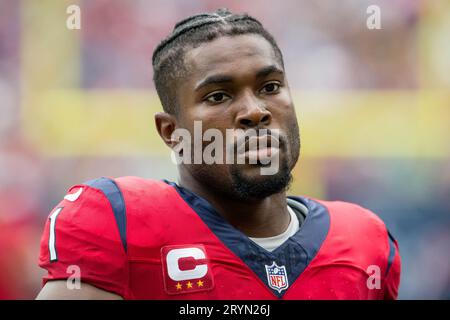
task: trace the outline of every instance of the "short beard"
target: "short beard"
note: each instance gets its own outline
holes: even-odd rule
[[[232,167],[231,171],[231,175],[233,195],[240,200],[259,200],[280,192],[288,190],[293,179],[290,169],[287,162],[283,162],[278,173],[274,175],[261,176],[261,179],[247,178],[236,167]]]

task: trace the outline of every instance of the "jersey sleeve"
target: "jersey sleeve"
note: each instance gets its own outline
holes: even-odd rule
[[[43,280],[43,285],[48,281],[54,280],[69,279],[79,276],[82,283],[86,283],[107,291],[125,297],[128,285],[128,263],[126,249],[122,233],[124,226],[119,210],[122,206],[123,216],[125,205],[120,203],[120,192],[113,180],[102,178],[90,184],[83,184],[72,187],[64,198],[52,211],[47,220],[41,240],[40,248],[39,265],[48,271]]]
[[[400,282],[401,264],[401,260],[399,250],[398,242],[394,238],[388,230],[389,244],[389,250],[387,271],[385,276],[384,295],[384,300],[393,300],[397,299]]]

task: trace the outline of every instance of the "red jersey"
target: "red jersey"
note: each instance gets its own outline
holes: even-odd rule
[[[79,269],[81,281],[129,299],[391,299],[397,298],[400,273],[400,258],[397,244],[380,218],[368,210],[350,203],[320,201],[304,197],[289,197],[289,201],[298,201],[309,210],[299,230],[274,251],[265,250],[227,222],[205,199],[172,182],[150,180],[134,177],[124,177],[116,179],[102,178],[72,187],[69,192],[50,214],[42,237],[39,264],[48,271],[42,282],[72,277],[73,265]]]

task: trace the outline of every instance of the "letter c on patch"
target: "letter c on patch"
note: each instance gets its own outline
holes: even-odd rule
[[[195,268],[188,270],[181,270],[179,264],[179,260],[182,258],[193,258],[196,260],[203,259],[207,258],[205,254],[200,248],[181,248],[179,249],[173,249],[168,252],[166,258],[168,275],[172,280],[177,281],[190,280],[194,279],[203,278],[207,274],[208,270],[207,264],[199,264],[195,266]]]

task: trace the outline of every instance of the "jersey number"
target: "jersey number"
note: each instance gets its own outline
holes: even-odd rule
[[[56,237],[55,230],[56,220],[61,211],[62,211],[63,207],[59,207],[51,214],[49,218],[50,222],[49,242],[48,244],[50,256],[50,261],[53,262],[58,260],[56,248]]]

